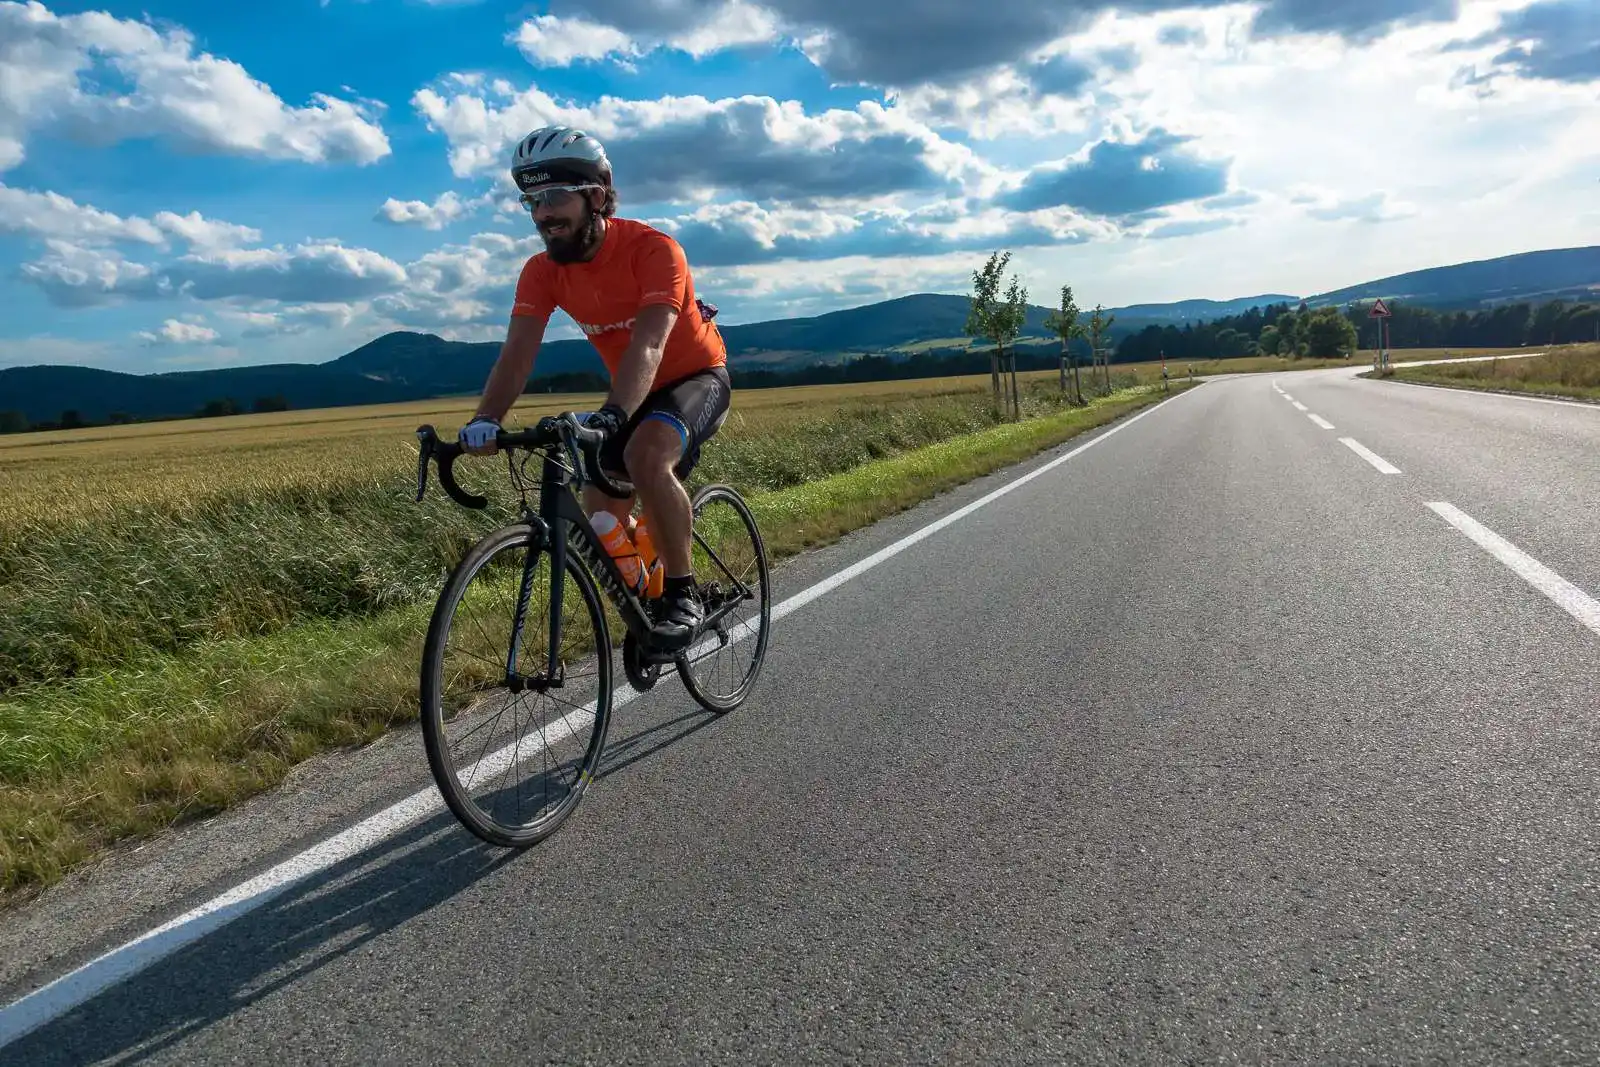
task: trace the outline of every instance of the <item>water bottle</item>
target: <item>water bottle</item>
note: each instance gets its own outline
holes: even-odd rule
[[[657,554],[649,534],[646,520],[642,515],[634,528],[634,540],[646,576],[647,586],[646,596],[650,598],[660,597],[664,590],[664,566]]]
[[[623,579],[624,585],[636,595],[642,595],[647,585],[648,578],[638,550],[619,521],[611,512],[602,510],[590,517],[590,524],[617,565]]]

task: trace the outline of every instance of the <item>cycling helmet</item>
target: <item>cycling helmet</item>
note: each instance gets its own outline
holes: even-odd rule
[[[594,184],[610,189],[612,176],[610,163],[600,142],[584,132],[567,126],[555,125],[534,130],[520,141],[515,151],[510,174],[520,190],[526,190],[532,186],[554,182],[573,185]]]

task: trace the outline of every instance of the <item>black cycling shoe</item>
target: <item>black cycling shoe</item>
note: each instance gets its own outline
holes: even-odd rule
[[[660,649],[677,650],[687,646],[695,636],[704,618],[704,610],[697,591],[692,585],[682,590],[665,592],[660,599],[656,621],[651,631],[651,644]]]

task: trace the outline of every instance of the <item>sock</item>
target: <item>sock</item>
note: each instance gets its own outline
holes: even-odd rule
[[[671,595],[681,592],[687,592],[693,585],[693,574],[679,576],[673,575],[667,575],[664,580],[663,595]]]

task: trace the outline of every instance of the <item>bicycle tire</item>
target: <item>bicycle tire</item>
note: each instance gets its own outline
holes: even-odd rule
[[[687,691],[706,710],[720,714],[736,709],[745,701],[761,671],[767,650],[771,625],[771,583],[769,563],[762,538],[753,514],[740,494],[731,485],[713,484],[702,487],[694,496],[690,506],[697,521],[707,504],[720,500],[728,502],[738,516],[751,539],[758,582],[755,592],[759,605],[759,622],[753,637],[742,639],[755,641],[755,653],[745,677],[733,692],[723,695],[713,695],[707,685],[698,680],[694,669],[696,662],[690,660],[687,651],[676,658],[676,670]],[[708,633],[703,635],[695,642],[697,646],[714,636]]]
[[[575,786],[553,813],[530,824],[508,825],[485,813],[463,788],[450,757],[442,707],[441,679],[446,646],[455,609],[473,579],[500,551],[533,546],[536,534],[531,524],[508,525],[492,532],[477,542],[454,568],[435,605],[423,650],[419,700],[424,744],[432,776],[447,806],[464,826],[487,843],[510,848],[524,848],[537,843],[554,832],[569,818],[585,795],[601,759],[612,710],[612,649],[602,601],[593,577],[573,552],[566,553],[566,568],[587,611],[595,634],[596,691],[590,735]],[[548,621],[549,600],[541,606]],[[563,602],[572,592],[570,585],[563,593]],[[547,556],[547,550],[536,547],[535,551]]]

